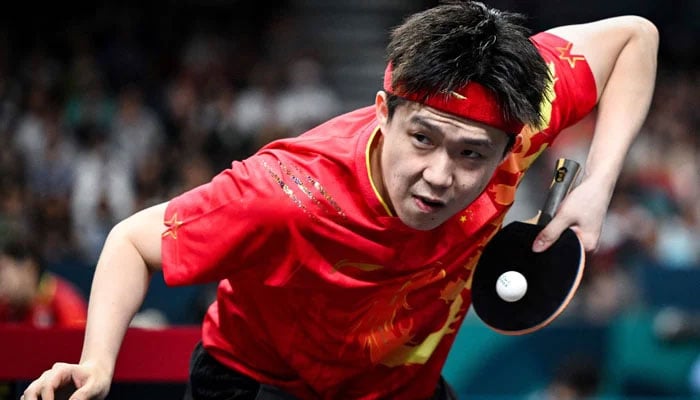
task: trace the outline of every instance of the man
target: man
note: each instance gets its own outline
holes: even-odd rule
[[[83,295],[75,286],[65,279],[45,270],[43,260],[37,248],[32,244],[30,239],[21,237],[15,233],[13,238],[8,240],[0,246],[0,325],[26,326],[39,328],[60,327],[85,327],[87,305]]]
[[[140,212],[116,225],[106,241],[94,278],[85,341],[80,364],[57,364],[26,388],[25,400],[51,399],[54,389],[72,381],[79,388],[70,399],[103,398],[108,392],[121,339],[145,292],[150,274],[162,266],[167,283],[175,285],[220,281],[217,297],[203,322],[202,341],[193,354],[188,399],[256,398],[258,392],[299,399],[408,399],[451,398],[440,372],[470,302],[470,275],[482,248],[500,226],[526,169],[562,130],[598,107],[596,129],[582,183],[574,189],[533,244],[535,252],[545,249],[570,225],[580,236],[587,250],[595,250],[604,215],[627,149],[644,120],[652,95],[655,77],[658,34],[651,22],[632,16],[556,28],[528,39],[519,16],[494,10],[476,2],[450,2],[411,16],[392,33],[383,90],[378,91],[374,105],[340,116],[296,138],[271,143],[247,160],[236,162],[209,183],[164,203]]]

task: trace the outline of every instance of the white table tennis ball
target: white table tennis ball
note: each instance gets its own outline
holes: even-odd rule
[[[526,279],[520,272],[510,270],[504,273],[498,278],[496,285],[496,290],[500,298],[508,302],[515,302],[521,299],[526,293],[528,284]]]

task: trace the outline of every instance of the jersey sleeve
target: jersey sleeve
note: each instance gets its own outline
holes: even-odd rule
[[[169,202],[165,215],[166,229],[162,235],[162,263],[165,282],[170,285],[180,285],[215,282],[252,268],[263,268],[274,263],[288,251],[284,216],[286,204],[280,201],[280,188],[260,164],[260,159],[235,162],[232,167],[215,176],[210,182],[177,196]]]
[[[597,101],[597,92],[594,77],[585,57],[581,55],[572,53],[572,43],[558,36],[546,32],[542,32],[530,38],[549,67],[553,79],[548,94],[550,98],[542,108],[545,124],[543,131],[552,139],[562,130],[576,123],[592,111]]]

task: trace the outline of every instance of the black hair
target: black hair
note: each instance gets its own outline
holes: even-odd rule
[[[537,127],[541,126],[543,118],[540,112],[540,106],[546,95],[546,87],[550,78],[548,67],[529,38],[530,32],[524,25],[526,19],[523,15],[489,8],[481,2],[471,1],[447,0],[437,6],[410,16],[400,25],[392,30],[390,42],[387,47],[387,61],[392,63],[392,86],[401,88],[402,92],[430,95],[458,90],[470,82],[477,82],[493,92],[507,121],[517,121]],[[390,117],[399,101],[389,105]]]
[[[0,247],[0,254],[5,255],[13,259],[21,262],[28,261],[32,261],[37,267],[38,276],[41,277],[45,271],[45,262],[38,247],[29,239],[22,237],[15,237],[4,241]]]

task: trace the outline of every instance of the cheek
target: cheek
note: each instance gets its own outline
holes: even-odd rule
[[[386,178],[387,179],[386,183],[390,191],[402,191],[411,186],[416,181],[416,177],[420,175],[420,169],[415,161],[412,162],[408,157],[400,157],[393,158],[388,164],[389,168],[383,170],[387,171],[391,171]]]
[[[490,173],[482,173],[466,175],[462,178],[457,186],[457,197],[461,198],[466,205],[467,205],[476,199],[486,188],[490,179],[492,172]]]
[[[5,297],[12,298],[16,297],[16,295],[21,288],[21,276],[17,273],[9,268],[5,268],[7,269],[0,270],[0,296]]]
[[[386,174],[385,179],[386,193],[390,199],[386,199],[393,203],[398,201],[399,194],[403,191],[404,181],[402,174],[397,165],[393,165],[393,168],[389,174]]]
[[[483,177],[478,182],[475,186],[474,190],[478,193],[480,194],[483,190],[485,190],[487,186],[490,179],[490,174],[489,176]]]
[[[393,185],[403,175],[403,171],[404,167],[402,163],[400,153],[395,150],[390,150],[383,153],[381,161],[382,170],[384,173],[384,180],[387,185]]]

